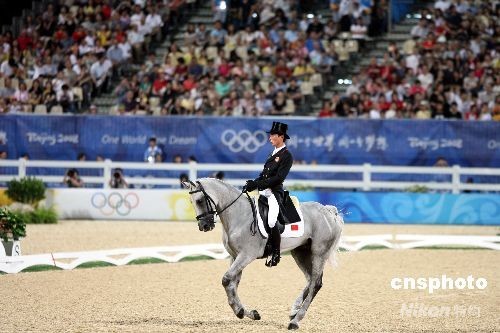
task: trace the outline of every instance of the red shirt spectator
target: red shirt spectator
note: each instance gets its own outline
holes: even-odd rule
[[[165,74],[163,75],[159,75],[155,80],[153,83],[152,88],[152,93],[157,96],[162,95],[168,83],[166,77],[168,76]]]
[[[231,71],[231,65],[227,62],[225,60],[219,65],[218,70],[219,74],[227,78],[230,75]]]
[[[112,12],[112,8],[107,4],[104,4],[102,7],[101,13],[104,20],[108,20],[111,16]]]
[[[421,95],[425,94],[425,88],[421,86],[420,82],[417,80],[415,84],[411,86],[408,92],[409,96],[412,96],[418,93],[423,94]]]
[[[73,32],[72,37],[75,43],[80,43],[86,36],[86,34],[83,28],[83,27],[79,26],[81,27],[77,27],[77,29]]]
[[[26,50],[28,48],[32,47],[33,41],[31,37],[23,30],[20,35],[17,39],[18,45],[19,50],[22,51]]]
[[[183,86],[186,91],[189,91],[195,88],[196,88],[197,84],[196,85],[196,80],[193,75],[189,75],[187,79],[183,81]]]
[[[287,79],[291,77],[292,75],[292,71],[288,68],[284,62],[280,60],[275,68],[274,73],[276,77],[283,77],[281,78]]]
[[[377,62],[377,59],[373,57],[373,58],[370,59],[370,63],[366,68],[366,72],[369,77],[373,79],[376,79],[379,75],[380,71],[380,67]]]

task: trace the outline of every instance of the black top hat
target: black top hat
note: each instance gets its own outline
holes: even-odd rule
[[[286,132],[287,132],[288,126],[287,124],[279,122],[273,122],[271,130],[268,132],[266,133],[284,135],[285,139],[290,139],[290,138]]]

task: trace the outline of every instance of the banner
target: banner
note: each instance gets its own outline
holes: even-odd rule
[[[414,193],[338,192],[326,192],[312,191],[310,192],[292,192],[302,201],[313,201],[336,206],[346,222],[389,223],[414,224],[442,224],[465,225],[500,225],[500,196],[496,194],[482,194]]]
[[[472,194],[400,193],[308,191],[290,193],[299,198],[300,202],[313,201],[336,206],[346,222],[359,223],[438,224],[471,225],[500,225],[500,196],[493,194]],[[135,220],[139,221],[150,220],[173,221],[195,221],[195,213],[186,190],[177,190],[103,189],[49,189],[46,194],[45,206],[55,208],[60,219]]]
[[[463,167],[500,167],[500,122],[388,120],[288,118],[271,119],[267,118],[165,117],[70,116],[39,116],[5,115],[0,117],[0,150],[7,150],[10,159],[16,159],[26,152],[32,159],[75,160],[79,153],[86,153],[90,161],[99,156],[118,161],[142,161],[150,137],[154,136],[164,152],[164,162],[171,162],[174,155],[180,154],[185,162],[190,155],[202,163],[262,163],[273,148],[268,141],[268,132],[273,120],[285,121],[289,126],[290,140],[286,142],[295,159],[305,163],[334,164],[357,164],[423,166],[433,165],[438,157],[444,157],[450,165],[458,164]]]

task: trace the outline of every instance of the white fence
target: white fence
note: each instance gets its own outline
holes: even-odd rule
[[[50,253],[44,254],[6,257],[0,243],[0,272],[11,273],[17,273],[32,266],[43,265],[52,266],[67,270],[73,269],[83,264],[91,262],[104,262],[118,266],[125,265],[137,259],[154,258],[166,262],[177,262],[188,257],[205,256],[215,259],[227,259],[229,256],[222,244],[203,244],[197,245],[118,249],[110,250],[82,252]],[[370,246],[379,246],[394,249],[404,249],[439,246],[462,246],[495,250],[500,250],[500,236],[470,236],[442,235],[382,234],[380,235],[350,236],[342,236],[340,248],[349,251],[357,251]]]
[[[361,165],[294,165],[286,181],[286,186],[306,186],[316,188],[372,190],[403,190],[416,185],[423,185],[430,190],[447,191],[454,193],[459,193],[463,191],[500,191],[500,168],[466,168],[458,166],[446,167],[379,166],[368,164]],[[0,183],[4,183],[14,178],[19,178],[32,174],[30,169],[37,168],[47,170],[55,169],[61,172],[57,175],[37,175],[36,177],[53,187],[64,187],[63,180],[64,170],[70,168],[76,168],[80,171],[92,169],[100,176],[82,176],[83,183],[108,189],[114,168],[122,168],[125,172],[125,177],[128,183],[136,188],[141,187],[164,186],[179,187],[179,177],[127,177],[127,171],[133,170],[158,171],[176,171],[188,174],[190,179],[197,179],[200,173],[223,171],[227,173],[236,171],[247,172],[248,176],[244,178],[237,178],[225,177],[227,182],[236,186],[242,186],[247,178],[255,178],[262,169],[262,164],[220,164],[186,163],[182,164],[166,163],[155,164],[131,162],[115,162],[108,160],[99,162],[55,161],[18,159],[20,160],[0,160]],[[422,181],[405,181],[375,180],[378,175],[428,175],[430,180]],[[464,180],[475,176],[486,177],[487,181],[479,183],[469,183]],[[357,180],[345,180],[338,174],[350,174]],[[308,179],[300,179],[298,173],[308,173]],[[436,177],[440,180],[433,181],[431,177]],[[328,177],[323,176],[328,173]]]

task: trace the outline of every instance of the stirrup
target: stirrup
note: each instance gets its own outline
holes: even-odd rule
[[[270,259],[269,257],[265,264],[268,268],[269,267],[277,266],[277,265],[280,261],[280,253],[278,252],[274,252],[273,254],[272,252]]]

